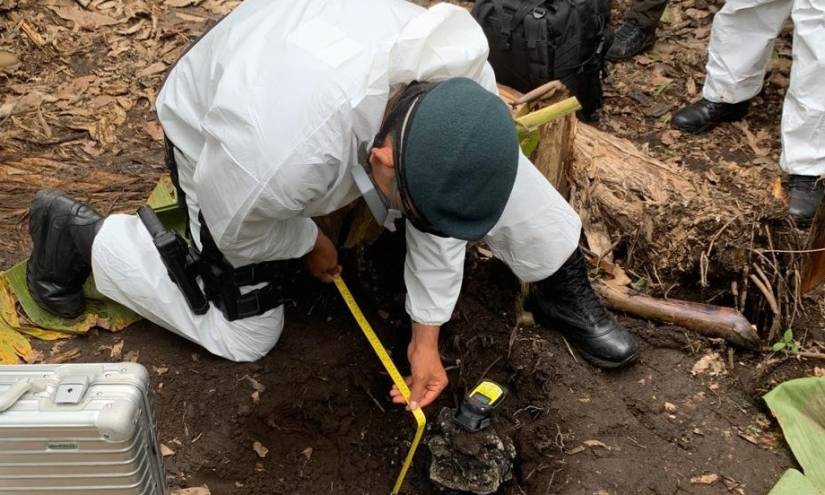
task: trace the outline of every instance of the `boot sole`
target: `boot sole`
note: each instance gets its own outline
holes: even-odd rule
[[[633,363],[639,359],[640,355],[638,352],[635,353],[621,361],[608,361],[585,352],[577,348],[577,352],[587,361],[593,366],[604,369],[616,369],[624,367]]]
[[[30,283],[31,278],[28,265],[27,267],[27,274],[26,278],[27,288],[30,294],[39,307],[56,316],[66,319],[74,319],[82,315],[85,310],[85,302],[81,311],[71,312],[60,311],[56,309],[40,296],[37,291],[32,289],[32,283]]]
[[[68,196],[60,190],[52,189],[46,189],[37,193],[31,209],[30,225],[40,224],[41,226],[45,223],[44,218],[48,213],[54,200],[60,197]],[[43,309],[61,318],[72,319],[79,317],[85,309],[85,301],[81,306],[80,310],[73,312],[61,311],[52,306],[48,301],[42,298],[34,286],[31,262],[32,255],[26,269],[26,283],[28,291],[36,303]],[[33,247],[32,256],[34,253],[34,238],[33,241]],[[82,287],[80,291],[82,299]],[[32,234],[31,227],[30,234]]]

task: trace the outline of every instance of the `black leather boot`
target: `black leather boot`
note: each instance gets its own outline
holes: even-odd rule
[[[587,275],[587,266],[578,248],[558,271],[546,279],[534,284],[524,308],[531,311],[539,324],[547,328],[559,331],[574,345],[584,358],[596,366],[606,368],[617,368],[638,360],[639,352],[636,340],[616,319],[605,307],[593,290]]]
[[[789,213],[796,222],[798,226],[808,226],[812,221],[819,207],[825,193],[825,185],[819,176],[808,176],[791,174],[788,181],[789,199]]]
[[[685,132],[694,133],[700,133],[709,130],[718,124],[724,122],[733,122],[741,119],[747,114],[749,107],[749,100],[747,100],[733,104],[712,102],[703,98],[702,99],[683,108],[676,112],[672,118],[672,124],[675,128]]]
[[[93,241],[103,222],[103,218],[91,207],[73,200],[61,191],[50,189],[38,193],[32,205],[29,228],[33,246],[27,269],[27,285],[32,296],[41,307],[64,318],[73,318],[79,316],[85,308],[85,299],[81,288],[91,271],[91,254]]]
[[[613,61],[625,60],[643,52],[653,46],[655,42],[655,28],[643,28],[631,20],[626,20],[616,32],[613,42],[606,54],[607,59]]]

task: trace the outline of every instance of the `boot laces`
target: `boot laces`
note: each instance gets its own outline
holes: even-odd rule
[[[606,325],[612,320],[612,316],[607,310],[591,286],[584,261],[562,268],[559,282],[564,285],[559,292],[563,303],[570,309],[574,311],[581,317],[586,315],[599,325]]]
[[[619,43],[626,43],[643,37],[644,33],[642,29],[633,22],[625,22],[620,27],[615,34],[615,41]]]

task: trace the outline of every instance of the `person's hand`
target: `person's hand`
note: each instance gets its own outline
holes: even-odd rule
[[[322,282],[329,283],[333,282],[333,277],[341,271],[341,267],[338,263],[338,256],[336,248],[330,239],[319,229],[318,234],[314,248],[305,257],[305,262],[307,270],[315,277]]]
[[[413,336],[408,347],[408,357],[411,367],[411,376],[407,376],[405,380],[410,389],[410,399],[407,409],[413,410],[419,407],[425,407],[435,400],[448,384],[448,378],[442,363],[438,348],[438,327],[422,325],[413,322]],[[390,393],[393,403],[402,404],[406,402],[397,387],[393,386]]]

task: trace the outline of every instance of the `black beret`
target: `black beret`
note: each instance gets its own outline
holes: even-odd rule
[[[401,158],[406,192],[416,210],[434,229],[447,236],[467,240],[477,240],[487,234],[500,218],[512,190],[518,166],[518,141],[515,127],[509,110],[499,97],[467,78],[453,78],[439,84],[425,94],[417,105],[404,133],[403,154]]]

